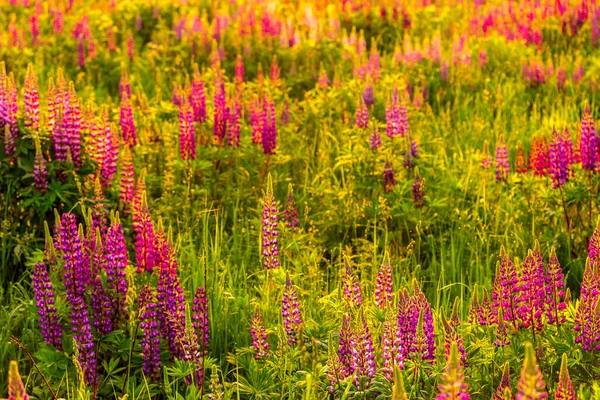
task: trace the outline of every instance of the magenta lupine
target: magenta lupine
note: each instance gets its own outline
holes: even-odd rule
[[[121,174],[120,195],[119,197],[121,202],[126,206],[130,205],[133,199],[134,185],[134,167],[132,155],[127,148],[122,155],[121,164]]]
[[[392,266],[387,256],[381,265],[378,272],[374,295],[375,297],[375,303],[380,309],[384,309],[388,306],[393,305],[393,287]]]
[[[271,98],[266,98],[263,105],[264,109],[264,113],[263,115],[264,119],[262,131],[262,141],[263,153],[266,155],[274,154],[276,148],[277,138],[276,116],[275,111],[275,107]]]
[[[78,57],[77,59],[79,68],[84,68],[86,63],[85,42],[85,40],[83,36],[78,38],[77,51]]]
[[[174,83],[171,99],[171,102],[176,106],[180,106],[182,103],[183,98],[185,97],[183,94],[184,92],[181,87],[179,83]]]
[[[392,165],[390,161],[386,161],[383,173],[384,188],[386,193],[387,193],[391,192],[394,186],[396,186],[396,181],[394,175],[394,169],[393,171]]]
[[[514,295],[517,291],[518,280],[515,266],[512,260],[510,259],[503,246],[500,248],[500,255],[492,292],[493,308],[496,312],[501,311],[504,317],[505,321],[514,321],[516,318],[516,306],[514,303]]]
[[[425,195],[424,193],[425,179],[421,177],[418,171],[415,174],[414,182],[412,186],[413,200],[414,205],[416,208],[420,208],[424,207],[425,203]]]
[[[397,309],[397,320],[398,326],[397,337],[399,345],[398,357],[397,360],[399,365],[403,365],[404,360],[409,357],[411,349],[416,338],[416,331],[420,312],[417,306],[411,297],[407,289],[405,287],[399,294]]]
[[[194,160],[196,157],[196,144],[194,130],[194,117],[192,109],[186,100],[182,100],[180,107],[179,123],[180,131],[180,155],[182,160]]]
[[[405,133],[403,129],[401,118],[401,112],[399,104],[399,98],[398,91],[397,87],[394,87],[392,98],[388,102],[385,113],[386,121],[386,134],[389,138],[393,138],[399,135],[404,135]]]
[[[119,94],[121,98],[131,98],[132,94],[131,86],[127,71],[124,64],[122,64],[121,67],[122,70],[121,75],[119,86]]]
[[[5,61],[0,61],[0,127],[4,131],[4,127],[8,124],[8,77],[6,73]]]
[[[395,368],[397,367],[401,370],[404,366],[404,359],[402,358],[400,353],[401,349],[400,339],[398,335],[398,324],[397,317],[392,308],[388,308],[385,315],[385,319],[382,328],[381,353],[383,360],[383,366],[382,371],[387,380],[391,380]]]
[[[268,187],[263,200],[262,236],[262,250],[263,264],[266,269],[276,269],[280,267],[279,259],[278,236],[279,236],[278,227],[278,211],[277,204],[274,198],[272,188],[271,179],[269,175],[269,180]]]
[[[105,269],[108,289],[115,300],[115,313],[118,317],[122,317],[126,314],[125,305],[128,287],[125,270],[127,266],[127,251],[122,227],[119,221],[113,221],[106,234],[106,244],[104,248]]]
[[[370,150],[375,150],[381,147],[382,142],[380,133],[376,125],[377,124],[373,124],[373,128],[371,134],[369,138],[370,148]]]
[[[17,117],[18,109],[17,90],[12,71],[8,77],[6,84],[5,106],[3,111],[4,117],[3,117],[5,125],[5,154],[8,156],[13,156],[16,151],[16,144],[18,137],[18,126]]]
[[[134,121],[133,110],[131,102],[129,97],[123,94],[120,109],[120,123],[123,140],[126,146],[131,147],[129,148],[136,146],[137,142],[136,129]]]
[[[495,392],[493,396],[493,400],[513,400],[510,373],[510,365],[507,361],[504,365],[500,383]]]
[[[451,348],[447,358],[447,362],[443,376],[443,383],[439,385],[440,392],[435,399],[439,400],[469,400],[470,398],[467,392],[468,386],[465,382],[464,374],[460,360],[456,342],[451,344]]]
[[[256,351],[255,358],[257,360],[270,355],[269,350],[270,345],[267,341],[268,337],[267,331],[263,324],[263,320],[260,313],[260,310],[257,305],[255,308],[253,316],[251,322],[251,326],[250,331],[252,339],[252,345]]]
[[[206,111],[206,99],[204,87],[197,65],[195,65],[194,73],[192,80],[192,88],[189,100],[193,110],[194,118],[194,122],[201,123],[205,121],[207,116]]]
[[[351,305],[357,308],[361,306],[362,302],[362,295],[359,281],[355,273],[353,272],[352,267],[349,263],[346,263],[345,268],[345,273],[343,281],[343,290],[344,300]]]
[[[598,139],[595,133],[594,122],[588,107],[586,106],[582,120],[580,138],[580,156],[583,169],[593,171],[596,169],[597,159],[597,155]]]
[[[367,106],[365,102],[361,97],[359,100],[356,111],[356,124],[358,128],[367,129],[369,124],[369,114]]]
[[[535,352],[532,344],[528,342],[525,346],[525,356],[520,379],[517,385],[518,394],[516,396],[516,400],[531,400],[546,399],[548,396],[545,390],[545,382],[543,381],[543,377],[536,359]]]
[[[564,136],[555,130],[553,130],[552,136],[550,141],[549,150],[549,171],[551,176],[554,189],[562,188],[568,179],[569,175],[568,171],[569,163],[567,144],[564,140]]]
[[[45,160],[42,153],[39,143],[36,146],[36,153],[34,161],[34,171],[33,169],[34,186],[36,190],[45,195],[48,187],[48,174]]]
[[[62,329],[60,325],[60,319],[55,304],[55,296],[53,286],[50,280],[45,263],[36,263],[34,267],[33,276],[33,286],[39,318],[40,329],[45,342],[62,351]]]
[[[243,83],[245,78],[244,77],[245,72],[244,70],[244,66],[243,59],[241,54],[238,54],[236,58],[235,71],[235,81],[237,85],[239,85]]]
[[[565,322],[564,310],[567,308],[564,300],[565,296],[564,283],[564,276],[557,256],[554,248],[552,248],[550,254],[545,275],[546,301],[546,313],[549,324],[555,324],[559,325]]]
[[[86,385],[90,386],[94,386],[98,383],[97,364],[94,348],[92,330],[86,305],[83,296],[78,295],[71,300],[72,309],[71,318],[73,338],[77,346],[79,356],[78,360],[82,368]]]
[[[496,148],[496,181],[504,181],[506,182],[510,173],[509,164],[508,153],[508,149],[504,141],[504,137],[501,135],[498,141]]]
[[[364,383],[364,387],[368,387],[376,373],[376,367],[374,350],[372,338],[366,319],[363,314],[357,322],[354,330],[355,346],[353,350],[354,362],[356,376],[354,382],[357,387],[361,387]]]
[[[288,345],[292,346],[297,342],[300,329],[302,322],[302,318],[297,293],[288,275],[287,277],[283,293],[282,306],[282,318],[286,333]]]
[[[558,383],[555,393],[555,400],[576,400],[576,396],[570,376],[568,369],[567,354],[563,353],[562,357]]]
[[[264,122],[267,118],[262,116],[264,112],[262,107],[260,105],[258,99],[250,103],[249,111],[250,117],[250,123],[252,130],[252,142],[255,144],[262,144],[262,134],[264,127]]]
[[[98,274],[92,282],[91,287],[91,308],[93,312],[93,325],[99,335],[105,335],[111,332],[112,330],[114,312],[113,303],[113,299],[108,295],[104,289],[100,276]]]
[[[420,355],[423,360],[431,362],[435,361],[435,337],[433,319],[431,308],[429,302],[420,288],[416,279],[413,279],[413,287],[414,295],[413,293],[415,307],[422,316],[422,323],[424,338],[424,348]]]
[[[291,184],[290,185],[288,191],[287,199],[284,211],[284,220],[286,223],[286,228],[296,231],[299,231],[298,224],[299,226],[298,214],[294,197]]]
[[[351,323],[351,318],[349,314],[345,314],[342,318],[342,323],[339,334],[338,358],[342,367],[341,374],[343,379],[354,374],[355,368],[354,353],[356,345],[355,333],[352,328]]]
[[[597,348],[600,343],[600,337],[596,333],[596,329],[595,322],[597,310],[600,304],[600,286],[598,282],[598,266],[594,264],[588,257],[584,271],[580,295],[575,318],[575,325],[573,329],[576,333],[575,342],[580,343],[584,351],[591,351]]]
[[[505,347],[511,343],[507,329],[505,320],[501,310],[499,312],[497,318],[497,327],[495,333],[495,338],[494,345],[497,347]]]
[[[158,257],[156,246],[156,242],[153,222],[147,204],[144,202],[139,213],[139,222],[134,226],[134,230],[136,249],[136,272],[139,273],[145,272],[152,273],[154,269],[157,265]]]
[[[214,123],[213,130],[214,138],[217,144],[222,144],[225,138],[227,125],[226,112],[226,96],[223,78],[219,75],[216,79],[214,89]]]
[[[57,119],[57,115],[59,106],[57,99],[58,90],[55,86],[53,77],[49,77],[48,83],[47,94],[47,101],[46,126],[47,130],[51,135],[54,131],[54,127]],[[0,127],[2,124],[1,111],[0,113]],[[0,71],[0,93],[1,91],[1,73]],[[0,96],[0,112],[1,110],[1,94]]]
[[[227,145],[234,148],[240,146],[240,129],[241,107],[237,101],[232,104],[227,113]]]
[[[33,66],[29,63],[27,70],[27,74],[25,79],[24,92],[25,114],[25,127],[37,131],[39,128],[39,95],[37,81],[33,70]]]
[[[371,81],[369,80],[368,80],[363,91],[362,98],[362,99],[367,107],[369,107],[374,104],[375,101],[374,96],[374,89]]]
[[[70,303],[74,302],[76,298],[84,298],[86,291],[86,284],[89,280],[90,274],[89,265],[86,265],[83,249],[74,214],[66,213],[61,216],[60,227],[60,248],[64,261],[64,282],[67,299]]]
[[[193,327],[195,331],[203,352],[207,351],[209,347],[209,320],[208,301],[206,291],[204,287],[197,287],[193,301],[191,318]]]
[[[119,155],[119,149],[120,145],[117,131],[115,127],[109,123],[109,119],[108,112],[105,113],[104,137],[105,143],[104,142],[105,152],[102,165],[100,169],[101,181],[104,187],[108,186],[113,180],[116,174]]]
[[[161,370],[160,355],[160,338],[158,321],[157,304],[150,285],[144,285],[141,290],[139,295],[140,313],[140,327],[142,331],[142,337],[141,344],[143,359],[143,372],[153,380],[159,380]]]
[[[524,259],[514,298],[516,314],[520,321],[523,328],[532,330],[534,337],[536,333],[541,332],[543,328],[543,318],[546,301],[546,295],[544,273],[544,264],[539,249],[539,243],[536,242],[536,247],[535,251],[529,250],[526,258]]]

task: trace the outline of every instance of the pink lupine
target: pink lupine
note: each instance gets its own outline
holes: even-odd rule
[[[191,107],[192,107],[194,116],[194,122],[201,123],[205,121],[207,116],[206,113],[206,100],[204,88],[200,73],[198,69],[197,65],[195,65],[194,70],[192,81],[192,88],[189,99]]]
[[[360,128],[364,129],[368,128],[369,120],[369,113],[366,105],[364,101],[361,97],[357,106],[356,115],[356,124],[358,128]]]
[[[194,160],[196,157],[196,144],[194,130],[194,118],[193,111],[188,102],[185,98],[180,105],[180,114],[179,118],[180,130],[180,154],[182,160]]]
[[[345,268],[345,273],[343,281],[343,293],[345,301],[355,307],[360,307],[362,303],[362,296],[361,291],[360,284],[356,275],[352,270],[352,266],[348,263],[346,263]]]
[[[37,131],[39,128],[39,95],[37,81],[33,70],[33,66],[29,63],[27,70],[27,74],[25,80],[24,96],[25,110],[25,127]]]
[[[224,82],[222,76],[218,76],[215,82],[214,95],[214,121],[213,132],[216,143],[223,144],[226,133],[227,126],[226,107],[226,98]]]
[[[278,224],[278,211],[277,204],[274,198],[273,193],[272,184],[269,175],[269,181],[263,202],[262,238],[262,250],[263,264],[266,269],[276,269],[280,267],[279,258],[279,250],[278,243],[279,239]]]
[[[120,123],[123,140],[126,146],[131,148],[136,146],[137,142],[136,129],[134,121],[133,110],[131,102],[127,95],[123,94],[120,109]]]
[[[355,347],[353,350],[354,362],[354,369],[356,374],[354,382],[357,387],[361,387],[363,385],[368,388],[376,372],[375,356],[372,338],[366,318],[362,315],[360,319],[356,323],[354,331]]]
[[[544,275],[544,263],[539,248],[539,243],[536,242],[535,251],[529,250],[527,257],[524,259],[521,272],[514,296],[516,314],[520,320],[523,327],[527,329],[531,329],[534,335],[542,331],[543,327],[543,318],[546,302],[546,295]]]
[[[288,275],[286,279],[283,295],[282,306],[282,318],[286,333],[288,345],[292,345],[296,343],[302,322],[302,317],[298,297],[290,279]]]
[[[387,306],[392,304],[393,296],[393,288],[392,267],[390,261],[386,258],[380,267],[377,276],[377,282],[375,288],[375,304],[381,309],[385,309]]]
[[[231,147],[239,147],[240,143],[240,130],[241,108],[240,103],[235,102],[228,108],[227,117],[227,145]]]
[[[241,85],[244,81],[244,64],[243,59],[241,54],[238,54],[236,58],[235,71],[235,81],[237,85]]]
[[[270,355],[269,350],[270,345],[267,341],[268,335],[265,328],[263,324],[263,320],[260,313],[260,308],[259,310],[258,305],[255,309],[254,314],[251,321],[251,326],[250,331],[252,338],[252,345],[256,351],[255,358],[257,360]]]
[[[134,183],[134,165],[132,156],[130,150],[124,150],[121,161],[121,175],[120,196],[120,200],[124,206],[130,205],[133,199]]]
[[[548,323],[552,324],[556,323],[558,325],[565,322],[565,317],[563,312],[566,308],[566,305],[564,301],[565,296],[564,283],[564,278],[561,267],[554,248],[552,248],[550,254],[545,277],[545,283],[547,303],[547,307],[546,314],[548,319]]]
[[[514,303],[514,294],[517,290],[518,281],[515,267],[513,261],[511,260],[503,247],[500,248],[500,257],[494,282],[492,295],[494,311],[501,310],[506,321],[514,321],[516,318],[516,306]]]

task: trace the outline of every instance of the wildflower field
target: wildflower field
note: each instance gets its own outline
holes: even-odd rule
[[[517,399],[600,399],[600,129],[600,5],[591,0],[0,0],[0,395],[16,400],[177,399]]]

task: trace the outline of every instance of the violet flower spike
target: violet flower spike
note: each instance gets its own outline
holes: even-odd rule
[[[302,322],[302,317],[299,305],[298,297],[290,279],[288,275],[286,279],[283,295],[282,306],[282,318],[286,333],[288,345],[292,346],[297,342],[298,336]]]
[[[50,280],[45,263],[36,263],[34,267],[33,278],[33,286],[39,318],[40,329],[45,342],[53,346],[58,350],[62,350],[62,329],[60,325],[60,319],[55,304],[55,298],[53,286]]]
[[[257,360],[270,355],[269,350],[270,345],[267,341],[268,335],[265,328],[263,324],[263,320],[260,314],[260,309],[256,306],[251,322],[251,327],[250,331],[252,338],[252,345],[256,351],[255,358]]]
[[[159,380],[161,370],[160,353],[160,338],[158,321],[157,304],[151,288],[148,284],[141,288],[139,299],[140,309],[140,327],[142,331],[142,336],[141,345],[143,357],[143,372],[153,380]]]

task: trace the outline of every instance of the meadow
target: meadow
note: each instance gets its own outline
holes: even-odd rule
[[[13,399],[238,399],[600,399],[600,133],[598,117],[600,6],[593,0],[406,0],[101,0],[1,0],[0,13],[0,395]]]

